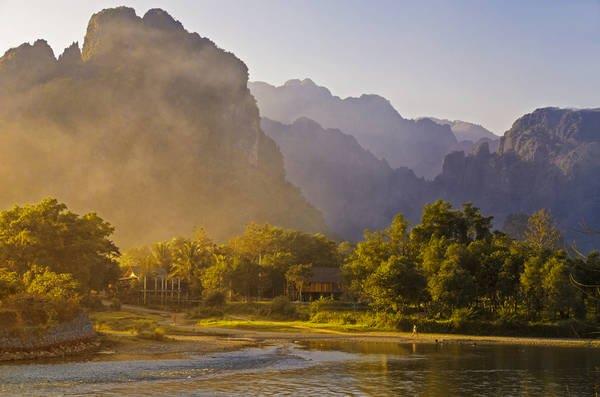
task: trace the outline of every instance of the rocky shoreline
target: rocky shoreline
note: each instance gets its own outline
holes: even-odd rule
[[[100,344],[97,340],[95,331],[91,322],[86,314],[82,313],[70,321],[59,324],[46,330],[29,330],[23,331],[16,335],[6,334],[0,333],[0,362],[4,361],[25,360],[61,357],[88,352],[98,348]]]
[[[23,360],[32,360],[52,358],[61,358],[74,355],[92,352],[96,350],[100,347],[100,342],[93,338],[92,340],[82,341],[54,346],[40,350],[20,351],[0,351],[0,362]]]

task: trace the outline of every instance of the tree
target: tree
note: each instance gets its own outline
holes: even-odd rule
[[[232,258],[222,253],[215,253],[214,256],[213,265],[207,268],[202,272],[201,279],[202,286],[205,291],[224,290],[222,291],[228,290],[231,298],[232,287],[233,267],[231,261]]]
[[[422,299],[426,282],[424,277],[417,269],[415,264],[408,257],[399,257],[394,255],[380,265],[367,279],[365,283],[365,292],[369,296],[371,305],[378,311],[385,311],[402,312],[407,305],[419,303]]]
[[[79,301],[79,283],[75,280],[71,274],[63,273],[57,273],[50,271],[48,267],[33,265],[31,269],[24,274],[23,281],[26,287],[26,293],[60,302]]]
[[[42,263],[55,273],[69,273],[78,281],[82,289],[101,289],[115,281],[119,274],[116,258],[120,252],[110,238],[114,230],[112,226],[93,213],[86,214],[81,216],[69,211],[67,207],[56,200],[48,198],[36,204],[14,207],[9,210],[0,212],[0,262],[13,271],[23,275],[32,265]]]
[[[521,274],[520,281],[521,288],[523,295],[525,298],[525,306],[527,310],[529,318],[537,319],[543,308],[544,298],[544,293],[542,283],[543,278],[542,271],[544,263],[544,258],[539,256],[532,256],[525,261],[523,273]]]
[[[545,299],[544,306],[549,318],[555,321],[557,313],[561,319],[568,318],[570,312],[577,306],[577,300],[576,291],[570,283],[569,277],[571,270],[566,257],[562,256],[554,256],[544,263],[542,284],[545,294]]]
[[[305,284],[309,281],[312,274],[312,264],[299,264],[291,266],[285,275],[286,279],[289,284],[293,286],[299,300],[302,300],[302,294]]]
[[[0,268],[0,301],[10,295],[17,294],[23,290],[23,284],[17,273],[9,271],[5,268]]]
[[[212,242],[205,240],[197,240],[175,239],[170,243],[173,259],[173,263],[171,267],[170,276],[176,277],[180,277],[187,281],[192,292],[198,295],[202,293],[201,272],[205,269],[209,268],[213,263],[214,259]]]
[[[457,210],[453,209],[451,204],[443,200],[439,200],[424,207],[421,223],[413,228],[411,232],[411,239],[419,245],[427,244],[433,238],[444,238],[451,242],[466,243],[476,240],[484,239],[491,236],[491,227],[493,217],[484,217],[478,208],[474,207],[471,203],[464,203],[462,210]]]
[[[473,276],[463,267],[462,263],[467,253],[464,247],[456,243],[449,245],[446,253],[444,261],[442,262],[438,272],[434,273],[428,280],[428,289],[433,301],[437,303],[442,307],[448,309],[466,307],[472,303],[475,296],[475,284]]]
[[[529,218],[528,214],[519,213],[514,214],[509,214],[506,218],[502,230],[503,232],[512,238],[521,241],[525,239],[525,235]]]
[[[562,236],[559,230],[556,226],[549,212],[545,209],[541,209],[533,214],[528,220],[525,236],[526,241],[535,251],[554,250],[560,248],[562,241]]]
[[[173,255],[171,247],[168,242],[159,242],[152,245],[151,250],[151,259],[152,265],[149,270],[152,269],[152,271],[161,270],[165,272],[170,272],[173,264]]]

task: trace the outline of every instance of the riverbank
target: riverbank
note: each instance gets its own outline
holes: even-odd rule
[[[99,343],[96,339],[96,333],[86,313],[81,313],[74,318],[48,328],[26,328],[11,332],[0,333],[0,361],[35,360],[69,356],[92,352],[99,347]]]
[[[314,324],[306,322],[225,320],[215,320],[213,321],[202,321],[197,324],[196,331],[200,333],[263,340],[292,340],[297,341],[321,339],[326,340],[385,342],[405,343],[450,344],[493,344],[551,346],[580,347],[600,348],[600,340],[586,339],[514,337],[496,336],[482,336],[434,333],[420,333],[416,334],[393,331],[357,331],[339,326],[328,327],[321,324]]]
[[[183,313],[175,313],[125,305],[122,312],[103,312],[92,314],[97,330],[104,335],[106,349],[119,354],[140,354],[159,357],[176,356],[185,353],[194,353],[203,354],[234,350],[264,344],[273,344],[320,340],[325,341],[390,343],[409,344],[454,344],[477,345],[490,344],[600,348],[600,340],[580,339],[485,336],[433,333],[414,334],[394,331],[365,330],[353,325],[332,325],[311,323],[307,321],[273,321],[246,319],[242,318],[193,320],[187,319]],[[161,327],[165,332],[163,340],[154,340],[135,337],[135,325],[142,321],[151,322],[153,326]]]

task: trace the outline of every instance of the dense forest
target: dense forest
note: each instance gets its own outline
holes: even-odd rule
[[[356,244],[333,241],[321,234],[312,234],[251,222],[241,234],[221,243],[211,240],[202,228],[189,238],[180,237],[120,252],[111,239],[114,227],[94,214],[77,215],[53,198],[39,203],[15,207],[0,213],[0,315],[3,324],[49,324],[72,317],[82,305],[93,308],[93,297],[102,291],[109,297],[122,298],[116,280],[134,269],[139,276],[177,278],[183,280],[191,294],[204,302],[217,300],[254,301],[288,295],[292,299],[302,299],[302,290],[316,267],[340,268],[343,274],[343,301],[366,305],[370,313],[390,319],[417,321],[478,321],[507,324],[548,323],[571,320],[592,324],[600,322],[600,255],[597,251],[584,256],[566,245],[550,214],[541,209],[523,222],[515,222],[511,227],[523,237],[519,240],[492,228],[492,219],[468,202],[458,210],[442,200],[425,206],[420,224],[410,225],[400,213],[386,229],[365,232],[364,239]]]

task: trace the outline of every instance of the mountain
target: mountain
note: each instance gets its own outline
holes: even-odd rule
[[[90,20],[82,49],[75,43],[57,58],[46,42],[41,40],[9,50],[0,60],[0,207],[36,200],[44,196],[55,196],[76,210],[95,210],[116,226],[118,242],[127,245],[149,242],[191,232],[195,227],[202,226],[218,240],[240,231],[248,221],[268,222],[310,231],[325,230],[325,225],[321,214],[304,199],[298,189],[286,181],[281,154],[276,144],[260,130],[259,111],[247,87],[248,73],[246,65],[234,55],[221,49],[208,39],[187,31],[165,11],[153,9],[140,18],[132,8],[120,7],[95,13]]]
[[[432,117],[426,117],[420,119],[428,119],[441,125],[448,125],[458,140],[458,143],[449,148],[448,153],[455,151],[462,151],[466,153],[469,153],[484,142],[487,142],[491,152],[495,152],[498,150],[500,142],[500,137],[480,125],[464,121],[458,120],[453,121],[445,119],[440,119]]]
[[[262,129],[278,144],[284,156],[284,163],[288,179],[300,188],[309,201],[323,213],[329,227],[337,236],[352,240],[360,240],[365,229],[379,229],[388,225],[391,219],[396,213],[401,212],[411,220],[416,221],[420,215],[422,203],[433,199],[429,186],[424,179],[416,177],[412,171],[406,168],[392,169],[385,160],[379,159],[360,145],[354,137],[336,129],[325,129],[316,122],[302,116],[290,124],[284,124],[265,118],[261,122]]]
[[[462,151],[449,154],[445,159],[442,173],[434,181],[440,195],[456,203],[471,201],[496,217],[499,226],[509,214],[531,213],[541,208],[549,209],[565,233],[567,242],[576,240],[582,245],[589,248],[598,243],[589,240],[578,231],[583,223],[593,226],[600,225],[600,120],[600,109],[576,110],[572,109],[542,108],[519,118],[502,138],[498,153],[490,153],[486,143],[479,146],[473,154],[465,155]]]
[[[388,100],[378,95],[362,95],[358,98],[350,97],[343,99],[333,95],[327,88],[319,86],[309,79],[303,80],[291,80],[278,87],[262,82],[251,82],[248,86],[256,99],[262,116],[287,124],[293,123],[297,118],[306,117],[314,120],[325,128],[336,128],[355,137],[359,144],[379,158],[384,159],[394,168],[407,167],[413,170],[418,175],[431,179],[440,172],[444,156],[457,141],[449,126],[439,124],[427,119],[419,120],[404,119],[392,106]]]
[[[459,120],[455,120],[453,121],[445,119],[440,119],[432,117],[426,117],[426,118],[436,123],[449,126],[456,137],[458,141],[469,141],[476,142],[484,138],[491,140],[496,140],[500,138],[490,131],[478,124],[468,122]]]

